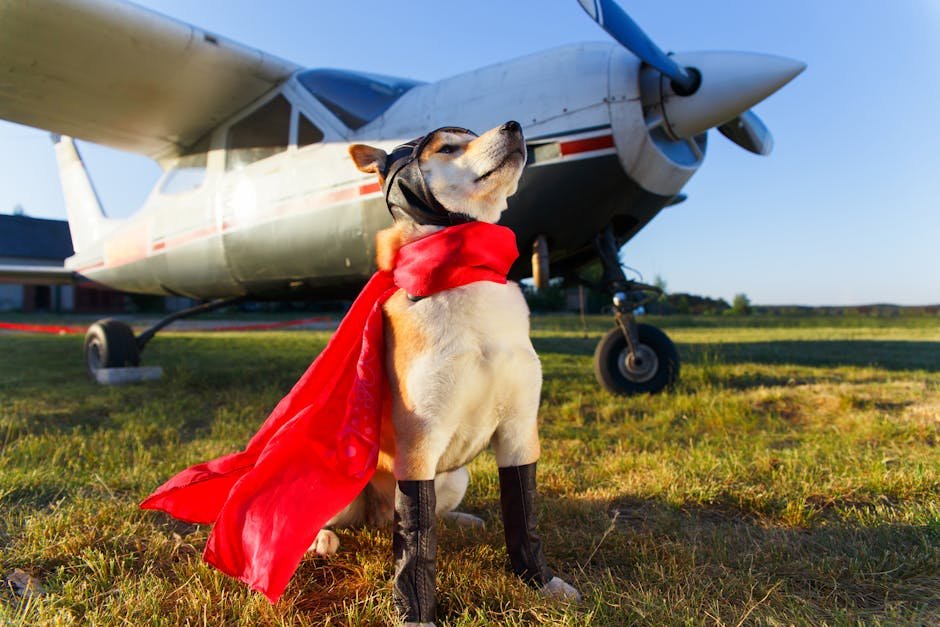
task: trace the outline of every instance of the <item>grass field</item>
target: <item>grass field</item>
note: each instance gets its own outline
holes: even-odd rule
[[[487,519],[482,534],[442,524],[438,579],[442,625],[940,624],[940,321],[936,318],[671,318],[656,320],[676,341],[683,359],[682,382],[668,394],[620,399],[597,390],[590,363],[595,341],[611,322],[606,318],[536,317],[532,334],[546,371],[541,414],[543,457],[539,464],[541,528],[551,566],[584,593],[584,601],[571,605],[544,600],[506,573],[495,464],[488,453],[471,464],[472,481],[463,509]],[[386,625],[394,618],[390,604],[391,544],[387,530],[341,531],[342,549],[333,560],[305,559],[281,603],[274,606],[199,561],[208,530],[135,508],[140,499],[180,468],[239,448],[329,338],[325,332],[270,332],[245,334],[162,334],[146,349],[145,362],[165,367],[162,382],[117,388],[100,388],[84,379],[78,336],[0,335],[0,575],[23,569],[41,581],[46,593],[24,599],[0,589],[0,624],[189,625]]]

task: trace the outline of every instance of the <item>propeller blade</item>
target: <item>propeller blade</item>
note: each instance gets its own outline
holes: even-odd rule
[[[739,146],[753,153],[765,156],[770,154],[773,148],[773,136],[759,117],[752,110],[748,110],[737,117],[719,126],[718,130],[726,137]]]
[[[578,0],[585,12],[611,36],[647,64],[654,67],[667,76],[684,91],[693,92],[698,80],[657,47],[634,21],[612,0]]]

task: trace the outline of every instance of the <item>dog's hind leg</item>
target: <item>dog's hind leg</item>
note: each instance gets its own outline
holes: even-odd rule
[[[307,551],[315,553],[321,557],[329,557],[333,555],[338,551],[339,545],[339,538],[332,530],[324,528],[319,531],[313,543]]]
[[[319,530],[317,535],[307,552],[316,554],[321,557],[328,557],[334,555],[338,550],[340,544],[338,536],[332,531],[330,527],[344,527],[362,523],[363,511],[366,499],[364,490],[345,508],[328,521],[325,527]]]
[[[466,492],[469,482],[469,474],[466,467],[460,467],[452,471],[437,474],[434,479],[436,496],[436,514],[441,516],[453,511],[458,507]]]
[[[329,520],[324,528],[319,531],[308,551],[323,557],[333,556],[338,550],[340,542],[338,537],[331,528],[340,528],[371,524],[377,526],[390,523],[392,517],[391,504],[392,495],[389,489],[386,497],[384,488],[389,487],[382,484],[394,483],[394,479],[386,473],[377,472],[371,481],[349,505]]]
[[[454,511],[458,507],[464,496],[469,483],[469,474],[466,467],[460,467],[452,471],[438,474],[435,478],[435,486],[437,502],[436,507],[437,515],[462,527],[478,529],[484,527],[484,522],[481,518],[467,513]]]

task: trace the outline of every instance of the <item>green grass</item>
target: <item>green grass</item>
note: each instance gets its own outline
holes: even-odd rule
[[[668,394],[621,399],[597,390],[590,361],[597,338],[611,325],[607,318],[534,317],[533,339],[543,361],[542,456],[539,467],[541,528],[551,566],[584,593],[584,601],[571,605],[544,600],[506,573],[495,466],[489,453],[473,462],[471,487],[463,508],[488,520],[484,533],[442,525],[438,580],[441,625],[885,624],[935,624],[940,621],[940,320],[931,317],[655,318],[677,343],[683,359],[682,382]],[[387,530],[342,531],[340,554],[331,560],[305,559],[282,601],[276,607],[200,562],[207,529],[136,509],[136,503],[178,469],[239,448],[329,338],[324,332],[268,332],[247,334],[161,334],[147,349],[145,362],[165,367],[163,381],[118,388],[100,388],[83,378],[80,338],[0,334],[0,575],[20,568],[39,578],[48,592],[25,602],[0,589],[0,624],[195,625],[382,625],[390,623],[391,542]]]

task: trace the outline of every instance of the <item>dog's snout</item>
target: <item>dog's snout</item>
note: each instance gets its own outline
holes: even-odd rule
[[[521,133],[521,126],[518,122],[513,120],[503,124],[500,130],[504,132],[511,133]]]

